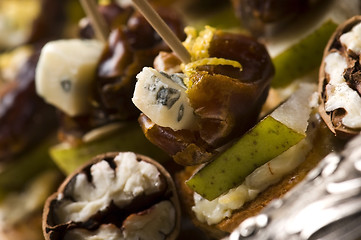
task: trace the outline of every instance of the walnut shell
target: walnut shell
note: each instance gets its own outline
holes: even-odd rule
[[[66,178],[57,191],[48,198],[45,204],[43,214],[43,234],[46,240],[72,239],[76,236],[92,236],[96,234],[106,240],[110,236],[122,239],[126,239],[142,233],[150,239],[176,239],[179,233],[181,217],[179,201],[173,180],[169,173],[157,161],[145,156],[129,152],[125,153],[112,152],[97,156],[85,165]],[[130,162],[130,157],[134,156],[133,165],[128,163],[129,169],[122,167],[126,162]],[[158,234],[153,238],[148,233]],[[138,180],[144,185],[138,185]]]
[[[343,117],[347,114],[345,109],[341,108],[328,112],[325,108],[325,103],[328,97],[326,91],[326,87],[330,80],[330,76],[326,73],[325,66],[325,60],[326,56],[332,52],[339,51],[342,56],[346,57],[348,65],[348,70],[351,61],[355,62],[359,65],[359,56],[356,57],[354,53],[348,51],[341,43],[339,39],[341,35],[345,33],[350,31],[352,27],[361,22],[361,16],[354,16],[343,23],[339,25],[329,40],[324,50],[323,57],[319,72],[319,81],[318,90],[320,102],[319,108],[319,112],[322,118],[330,130],[338,137],[345,139],[347,139],[356,135],[360,132],[360,129],[355,129],[345,126],[342,122]],[[354,90],[357,91],[358,87],[356,86]],[[346,70],[345,70],[343,74],[346,74]],[[347,81],[348,85],[351,84]],[[361,93],[358,92],[359,96]]]

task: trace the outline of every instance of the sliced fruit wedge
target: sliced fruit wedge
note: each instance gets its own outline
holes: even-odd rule
[[[187,185],[201,196],[209,200],[214,199],[230,189],[237,186],[243,182],[245,178],[257,168],[279,155],[305,138],[308,121],[312,108],[309,100],[316,90],[316,84],[302,84],[299,88],[286,102],[281,105],[274,111],[259,122],[255,127],[251,129],[233,145],[225,151],[219,155],[211,162],[202,168],[187,181]]]
[[[124,126],[113,130],[108,134],[104,134],[100,137],[89,137],[90,140],[79,146],[70,146],[64,143],[61,143],[50,148],[50,154],[53,160],[60,169],[66,174],[70,174],[93,157],[104,152],[125,151],[131,151],[157,159],[159,162],[164,163],[169,157],[163,152],[147,140],[137,122],[132,123],[128,123]]]
[[[330,37],[338,25],[354,15],[360,14],[360,2],[352,0],[347,2],[341,1],[335,1],[325,2],[324,6],[320,6],[294,23],[290,29],[282,33],[267,41],[267,47],[273,60],[275,67],[275,76],[272,81],[271,85],[276,88],[283,87],[295,80],[318,68],[321,62],[323,51]]]
[[[317,30],[298,42],[297,44],[291,46],[285,51],[273,58],[273,62],[276,70],[274,79],[272,81],[271,85],[276,88],[285,86],[294,80],[300,77],[318,67],[321,61],[323,53],[323,50],[327,43],[329,38],[338,25],[331,20],[326,22]]]

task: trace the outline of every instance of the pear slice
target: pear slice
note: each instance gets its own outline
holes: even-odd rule
[[[247,176],[260,166],[268,162],[305,138],[305,133],[308,125],[308,121],[312,108],[309,101],[312,95],[316,90],[316,84],[302,84],[299,88],[286,102],[281,105],[274,111],[259,122],[255,127],[251,129],[233,145],[225,151],[219,155],[211,162],[205,166],[196,173],[186,182],[189,187],[206,199],[212,200],[228,190],[241,184]]]
[[[65,174],[69,174],[76,170],[90,159],[97,155],[107,152],[124,151],[131,151],[148,156],[157,160],[161,163],[164,163],[169,157],[163,152],[152,144],[147,140],[137,122],[132,123],[128,123],[121,128],[107,135],[102,136],[87,142],[79,146],[74,147],[64,143],[61,143],[50,148],[50,154],[53,160],[56,164]]]
[[[273,58],[273,62],[276,70],[275,75],[271,83],[272,87],[276,88],[285,86],[294,80],[300,77],[313,70],[319,66],[322,59],[324,49],[330,37],[338,25],[331,20],[326,22],[317,30],[298,42],[297,44],[293,45],[285,51]]]
[[[319,67],[322,57],[324,49],[330,37],[338,25],[354,15],[359,15],[361,4],[358,0],[351,0],[349,1],[330,1],[314,9],[309,13],[293,23],[286,31],[279,34],[271,39],[268,39],[266,45],[275,65],[275,75],[271,85],[275,88],[283,87],[295,80],[306,75]]]

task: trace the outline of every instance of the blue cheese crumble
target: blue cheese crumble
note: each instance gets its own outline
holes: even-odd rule
[[[156,124],[163,127],[169,127],[174,130],[187,129],[194,129],[195,118],[194,111],[189,102],[186,92],[186,87],[184,83],[185,75],[181,74],[168,74],[164,72],[159,72],[151,67],[145,67],[137,76],[137,82],[132,100],[136,107],[139,109]]]

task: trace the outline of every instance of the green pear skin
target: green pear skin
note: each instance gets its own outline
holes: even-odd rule
[[[266,163],[302,140],[306,135],[297,132],[271,117],[272,116],[268,116],[251,129],[231,147],[219,155],[215,159],[192,176],[186,183],[192,189],[203,197],[209,200],[213,200],[230,189],[235,187],[242,183],[246,177],[258,167]]]
[[[322,26],[312,33],[297,43],[278,55],[273,58],[273,62],[275,67],[275,75],[271,83],[271,87],[277,88],[286,86],[294,80],[305,75],[320,66],[323,54],[324,49],[330,37],[335,30],[338,25],[331,20],[325,22]]]
[[[66,174],[70,174],[95,156],[107,152],[111,152],[130,151],[148,156],[163,164],[169,157],[159,149],[148,141],[144,135],[138,123],[134,122],[135,123],[129,123],[123,128],[103,138],[75,147],[64,147],[61,145],[55,145],[50,150],[50,155],[57,166]]]

